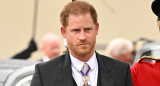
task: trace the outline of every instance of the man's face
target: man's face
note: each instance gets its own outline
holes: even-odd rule
[[[70,53],[74,56],[82,57],[87,55],[89,54],[93,54],[96,41],[96,35],[98,34],[98,30],[99,26],[97,22],[97,24],[94,24],[92,19],[89,13],[85,13],[87,14],[76,15],[70,14],[69,17],[68,22],[68,26],[65,28],[62,27],[61,30],[63,37],[67,39],[67,42]]]
[[[128,52],[130,51],[126,52],[124,52],[124,53],[119,56],[121,57],[116,58],[122,61],[126,62],[130,64],[132,63],[133,59],[132,51]]]
[[[51,59],[52,59],[60,55],[60,45],[59,41],[54,41],[50,40],[52,41],[47,41],[44,46],[43,51],[45,54],[46,55]]]

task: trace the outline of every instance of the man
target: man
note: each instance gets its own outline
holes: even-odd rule
[[[160,82],[160,58],[156,58],[151,56],[145,56],[141,57],[138,61],[138,62],[135,63],[133,67],[131,67],[132,77],[134,85],[135,86],[158,86],[160,85],[159,80]],[[157,23],[160,30],[160,0],[154,0],[152,3],[152,10],[154,14],[158,16]],[[153,62],[149,62],[144,60],[149,60],[147,59],[155,61]]]
[[[36,70],[31,83],[31,86],[133,86],[132,80],[131,77],[130,68],[128,64],[113,59],[99,54],[95,51],[96,36],[97,36],[99,28],[99,25],[97,21],[97,15],[95,10],[93,6],[86,2],[82,1],[74,1],[66,5],[62,11],[60,16],[62,25],[61,30],[62,36],[67,39],[68,51],[67,53],[47,62],[38,64],[35,68]]]
[[[46,33],[42,39],[41,51],[43,52],[44,56],[42,59],[43,62],[48,61],[55,58],[55,57],[59,56],[61,51],[60,48],[60,39],[57,34],[49,33],[47,33],[47,35]]]
[[[119,60],[122,61],[129,63],[131,66],[133,59],[133,53],[132,55],[133,51],[133,43],[130,41],[126,39],[122,38],[116,38],[112,40],[111,41],[108,45],[107,44],[106,51],[107,55],[111,57]]]

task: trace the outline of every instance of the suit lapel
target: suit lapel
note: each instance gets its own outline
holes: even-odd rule
[[[69,53],[68,51],[67,53],[63,59],[59,64],[58,68],[60,69],[59,78],[59,85],[57,86],[73,86],[73,80],[71,67],[71,63]]]
[[[61,61],[57,67],[58,67],[60,71],[59,70],[59,75],[58,80],[59,78],[59,82],[58,86],[73,86],[73,79],[72,74],[71,63],[69,53],[68,51],[65,56],[62,61]],[[102,86],[114,86],[114,73],[112,69],[111,67],[110,69],[110,62],[106,62],[106,60],[102,60],[105,58],[102,56],[100,56],[97,52],[96,54],[96,58],[97,56],[99,70],[98,72],[100,73],[101,83]]]
[[[114,86],[114,75],[113,77],[114,73],[112,69],[111,67],[110,69],[110,62],[105,62],[107,61],[102,59],[105,58],[101,56],[97,53],[95,54],[97,55],[96,58],[97,56],[99,70],[98,72],[100,73],[101,81],[101,85],[104,86]]]

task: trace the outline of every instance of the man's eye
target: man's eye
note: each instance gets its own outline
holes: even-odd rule
[[[91,30],[91,28],[85,28],[85,31],[87,31]]]
[[[79,29],[75,29],[72,31],[76,32],[81,31]]]

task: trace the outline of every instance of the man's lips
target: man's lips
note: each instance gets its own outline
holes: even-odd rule
[[[83,43],[79,44],[79,46],[86,46],[90,44],[88,43]]]

